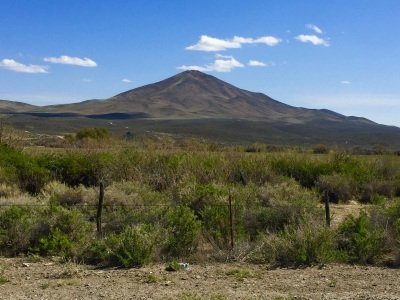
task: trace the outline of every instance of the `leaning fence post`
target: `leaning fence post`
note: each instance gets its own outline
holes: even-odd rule
[[[229,198],[228,196],[229,202],[229,208],[230,224],[230,233],[231,245],[232,250],[234,246],[233,231],[233,225],[232,208],[232,202],[230,188],[228,190],[229,194]]]
[[[99,238],[102,238],[102,219],[101,221],[102,210],[104,198],[104,187],[103,182],[100,182],[100,189],[97,214],[96,220],[97,230],[97,234]]]
[[[329,228],[330,226],[330,211],[329,200],[329,196],[328,191],[326,191],[324,192],[325,208],[326,222],[328,226]]]

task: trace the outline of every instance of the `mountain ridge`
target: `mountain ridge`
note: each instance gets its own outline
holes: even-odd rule
[[[273,99],[265,94],[252,92],[238,88],[215,77],[198,71],[185,71],[167,79],[123,92],[107,99],[94,99],[76,103],[45,106],[41,107],[18,102],[0,100],[0,113],[13,115],[13,124],[22,130],[53,134],[73,133],[84,127],[104,127],[121,136],[133,130],[137,136],[146,136],[150,133],[192,137],[203,137],[220,142],[259,142],[297,145],[322,143],[346,145],[367,145],[380,143],[389,146],[400,147],[400,127],[381,125],[362,117],[346,116],[327,109],[310,109],[291,106]]]
[[[11,102],[0,104],[0,112],[31,113],[63,113],[77,114],[82,116],[120,114],[129,114],[154,119],[172,119],[223,118],[227,119],[232,118],[278,122],[293,124],[309,122],[320,119],[341,122],[360,122],[372,124],[375,123],[365,118],[349,117],[324,109],[320,110],[294,107],[273,99],[265,94],[253,92],[238,88],[213,76],[194,70],[183,72],[161,81],[126,91],[109,98],[101,100],[95,99],[77,103],[54,105],[39,107],[26,104],[13,109]]]

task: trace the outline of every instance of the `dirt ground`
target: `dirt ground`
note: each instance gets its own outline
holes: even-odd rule
[[[165,271],[166,265],[153,265],[138,269],[100,269],[83,265],[68,263],[60,263],[49,260],[42,260],[38,262],[28,262],[22,258],[0,258],[0,266],[3,271],[0,275],[0,299],[188,299],[330,299],[400,299],[400,269],[389,269],[385,268],[331,264],[323,267],[312,267],[301,269],[269,269],[264,265],[240,264],[216,264],[190,265],[188,270],[181,270],[174,272]]]
[[[259,265],[240,263],[218,264],[191,264],[188,270],[169,272],[165,270],[167,265],[161,264],[148,266],[138,269],[117,269],[113,268],[101,269],[91,266],[69,263],[60,263],[55,260],[43,259],[36,261],[26,258],[0,258],[0,299],[162,299],[192,300],[219,299],[361,299],[400,299],[400,269],[392,269],[379,267],[332,264],[321,267],[312,267],[300,269],[270,269],[265,265]],[[356,215],[363,207],[356,203],[352,203],[345,205],[335,205],[331,207],[333,215],[332,225],[336,226],[350,213]]]

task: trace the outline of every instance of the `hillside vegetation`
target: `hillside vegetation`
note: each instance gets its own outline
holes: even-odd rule
[[[264,263],[283,266],[321,264],[334,261],[365,264],[372,263],[400,264],[400,157],[390,154],[367,156],[354,156],[339,150],[321,151],[321,145],[307,152],[267,147],[258,143],[251,147],[222,147],[203,140],[187,140],[179,146],[163,141],[147,141],[143,143],[117,141],[108,136],[106,131],[92,129],[64,138],[64,148],[23,148],[2,144],[0,148],[0,253],[4,256],[30,255],[59,256],[65,259],[107,266],[139,267],[155,261],[173,262],[179,259],[190,261],[222,261],[231,260]],[[324,195],[328,195],[331,202],[343,203],[358,201],[369,204],[370,208],[356,216],[350,216],[335,228],[327,226],[322,201]],[[104,202],[102,208],[101,228],[96,228],[100,185],[104,187]],[[232,204],[232,227],[230,227],[230,199]]]

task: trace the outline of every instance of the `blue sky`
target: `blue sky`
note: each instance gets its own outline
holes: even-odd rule
[[[198,69],[243,89],[263,93],[277,100],[293,106],[311,108],[326,108],[343,114],[365,117],[382,124],[400,126],[400,0],[336,0],[332,1],[312,0],[241,1],[195,0],[190,1],[132,0],[79,0],[1,0],[0,6],[0,99],[43,105],[78,102],[90,99],[104,99],[133,88],[163,80],[187,69]]]

